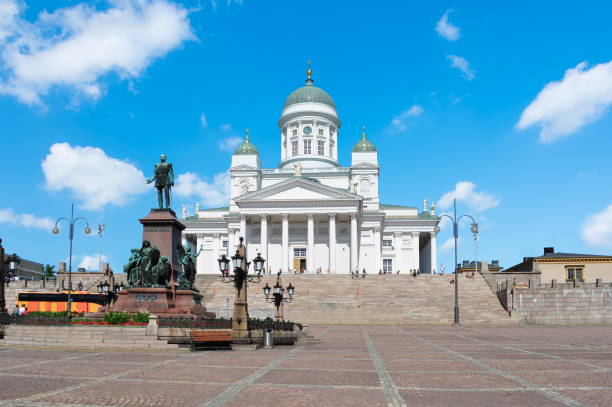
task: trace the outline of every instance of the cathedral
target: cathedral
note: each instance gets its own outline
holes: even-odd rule
[[[353,271],[407,273],[413,269],[428,274],[436,271],[436,238],[434,230],[440,219],[435,213],[435,207],[424,201],[422,210],[413,207],[381,203],[379,196],[379,166],[377,150],[363,130],[352,150],[350,167],[342,167],[338,160],[341,122],[332,98],[322,89],[313,85],[312,73],[309,66],[305,85],[295,90],[287,97],[279,119],[280,162],[277,168],[261,168],[259,150],[249,140],[248,133],[231,158],[231,192],[227,207],[196,210],[196,214],[180,220],[187,226],[183,233],[183,241],[197,251],[202,250],[197,260],[197,273],[218,274],[218,259],[222,254],[233,255],[240,237],[244,237],[249,261],[259,253],[266,261],[266,270],[274,272],[335,273],[349,273]]]

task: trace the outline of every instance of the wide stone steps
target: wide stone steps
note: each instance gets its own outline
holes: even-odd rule
[[[284,312],[285,319],[310,324],[323,323],[448,324],[453,322],[454,286],[450,282],[452,276],[422,275],[416,278],[406,275],[368,275],[364,278],[352,280],[350,275],[299,275],[289,274],[281,276],[286,287],[290,282],[296,287],[294,302],[285,305]],[[498,325],[517,324],[508,315],[482,277],[478,275],[471,279],[460,277],[459,299],[461,322],[469,324],[494,324]],[[232,314],[235,290],[232,284],[224,284],[217,275],[198,275],[196,283],[202,294],[208,311],[216,312],[218,316],[228,317]],[[266,302],[262,287],[267,283],[272,287],[276,280],[276,275],[265,275],[260,284],[249,284],[248,296],[250,316],[259,318],[274,317],[274,305]]]
[[[169,344],[163,340],[158,340],[157,337],[146,336],[146,328],[110,327],[77,327],[47,326],[28,326],[12,325],[4,327],[4,339],[0,339],[0,346],[40,349],[54,348],[68,350],[107,351],[112,350],[130,352],[148,351],[173,352],[189,351],[174,344]]]

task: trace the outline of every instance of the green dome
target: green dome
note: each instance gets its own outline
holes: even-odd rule
[[[255,154],[259,154],[257,149],[254,145],[249,142],[248,132],[247,128],[246,133],[245,140],[238,146],[235,152],[235,154],[240,155]]]
[[[361,140],[357,142],[353,148],[352,152],[376,152],[376,148],[375,147],[366,137],[365,127],[366,126],[362,127],[362,136]]]
[[[286,100],[284,106],[285,108],[291,105],[300,103],[311,102],[325,104],[335,108],[335,104],[329,95],[323,90],[313,85],[312,72],[310,69],[310,60],[309,62],[307,76],[306,85],[297,89],[290,94]]]
[[[323,90],[319,88],[312,85],[312,80],[307,80],[307,85],[299,88],[292,92],[288,97],[285,102],[285,108],[291,105],[300,103],[311,102],[325,104],[330,106],[335,109],[335,105],[333,101],[329,95]]]

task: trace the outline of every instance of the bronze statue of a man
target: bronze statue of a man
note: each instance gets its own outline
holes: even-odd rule
[[[155,164],[153,177],[147,180],[147,185],[155,181],[155,187],[157,188],[159,209],[164,209],[164,195],[165,197],[165,208],[170,209],[170,192],[173,185],[174,187],[174,177],[173,168],[171,163],[166,162],[166,155],[162,154],[160,157],[160,163]]]

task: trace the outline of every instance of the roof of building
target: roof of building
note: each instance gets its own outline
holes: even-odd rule
[[[370,142],[367,138],[366,132],[365,130],[365,126],[362,126],[362,133],[361,138],[354,146],[352,151],[355,152],[376,152],[376,149],[373,143]]]
[[[506,269],[505,272],[514,271],[533,271],[533,262],[540,260],[552,260],[550,261],[565,259],[612,259],[612,255],[605,255],[583,254],[577,253],[555,252],[553,247],[544,247],[544,254],[540,256],[530,257],[524,257],[522,262]]]
[[[331,97],[323,90],[313,85],[312,74],[310,67],[310,62],[309,60],[307,74],[306,85],[295,90],[288,96],[285,102],[284,108],[295,104],[311,102],[329,105],[335,109],[336,107]]]
[[[406,206],[401,205],[397,205],[385,204],[381,203],[379,206],[380,206],[380,209],[417,209],[416,207]]]
[[[201,210],[203,212],[212,212],[227,211],[229,210],[229,206],[223,206],[225,207],[209,208]]]
[[[533,257],[533,259],[537,259],[558,258],[608,258],[612,257],[612,255],[597,255],[589,254],[569,253],[559,252],[557,253],[547,253],[541,256]]]
[[[245,139],[237,148],[234,154],[238,155],[245,154],[243,155],[252,154],[259,154],[257,149],[251,142],[250,144],[249,138],[248,129],[246,129],[245,134],[246,132]]]

